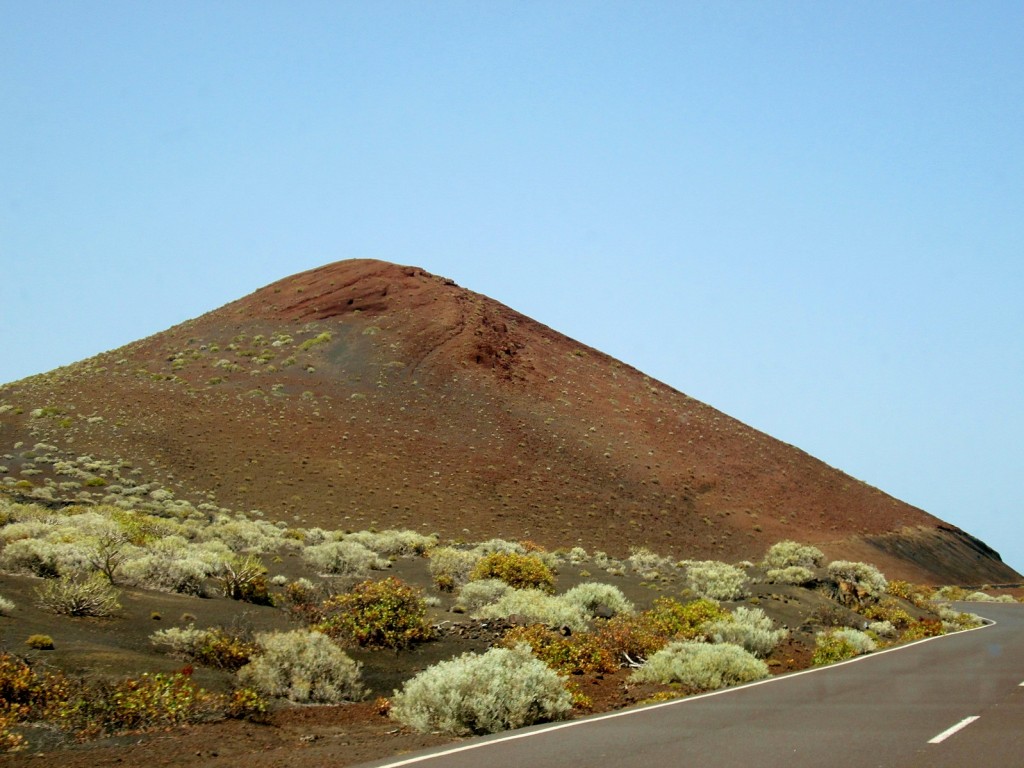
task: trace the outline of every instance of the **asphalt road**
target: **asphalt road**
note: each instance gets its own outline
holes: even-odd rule
[[[848,662],[688,699],[466,741],[453,746],[371,765],[428,768],[469,768],[513,766],[572,768],[604,766],[647,768],[663,766],[818,768],[822,766],[960,768],[975,764],[1005,768],[1024,767],[1024,604],[965,604],[961,607],[994,620],[997,624],[870,655]]]

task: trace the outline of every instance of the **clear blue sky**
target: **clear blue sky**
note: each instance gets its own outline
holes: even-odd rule
[[[1021,491],[1024,463],[1024,3],[1020,2],[367,2],[61,2],[0,0],[0,383],[48,370],[157,332],[295,272],[344,258],[369,257],[421,266],[498,300],[985,539],[1019,570],[1024,568]]]

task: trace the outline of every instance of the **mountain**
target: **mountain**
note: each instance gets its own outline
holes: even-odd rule
[[[769,545],[785,537],[817,544],[831,557],[875,561],[890,577],[942,583],[996,583],[1021,580],[990,547],[960,530],[494,301],[415,267],[355,259],[298,274],[167,331],[61,369],[0,387],[0,446],[9,490],[59,503],[76,499],[165,503],[170,496],[210,509],[254,512],[287,524],[349,529],[407,527],[456,539],[525,538],[547,547],[581,546],[623,556],[635,545],[687,559],[758,559]]]

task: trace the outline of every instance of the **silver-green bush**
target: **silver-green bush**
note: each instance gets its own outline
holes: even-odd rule
[[[766,658],[789,633],[784,629],[773,629],[773,623],[760,608],[736,607],[730,617],[712,622],[703,629],[713,643],[730,643],[741,647],[759,658]]]
[[[657,554],[644,547],[632,547],[628,561],[631,568],[644,579],[653,579],[664,573],[671,572],[675,568],[671,559]]]
[[[560,597],[552,596],[535,589],[510,589],[496,602],[483,606],[472,615],[477,618],[506,618],[514,616],[519,617],[527,623],[540,623],[550,626],[568,626],[574,631],[581,631],[587,627],[589,617],[579,606],[568,602]]]
[[[420,555],[425,553],[437,544],[437,536],[428,536],[409,530],[386,530],[379,532],[361,531],[346,536],[344,541],[351,541],[361,544],[371,550],[384,557]]]
[[[498,602],[503,596],[513,588],[499,579],[483,579],[465,584],[460,591],[456,603],[460,609],[468,613],[473,613],[488,605]]]
[[[888,620],[871,622],[868,626],[868,631],[876,635],[881,638],[888,639],[895,638],[899,633],[898,629]]]
[[[804,585],[814,580],[814,573],[810,568],[802,566],[788,566],[781,568],[772,568],[767,570],[766,575],[768,581],[772,583],[776,583],[798,585]]]
[[[308,547],[303,550],[302,556],[307,565],[321,573],[362,579],[369,575],[370,570],[380,570],[389,567],[389,562],[367,547],[355,541],[330,541],[317,545]]]
[[[819,549],[811,545],[802,544],[789,540],[783,540],[771,546],[768,550],[762,563],[763,567],[767,569],[786,569],[792,567],[800,567],[809,569],[819,567],[824,559],[824,553]]]
[[[452,591],[467,583],[471,572],[482,556],[479,552],[462,550],[449,547],[438,547],[431,550],[429,556],[429,572],[435,584],[441,589],[447,591]]]
[[[875,567],[866,563],[846,561],[835,561],[830,563],[827,570],[830,579],[836,583],[837,597],[846,604],[860,604],[874,602],[886,594],[887,581],[882,573]]]
[[[421,732],[437,731],[457,735],[492,733],[565,717],[571,709],[571,698],[558,674],[532,655],[526,646],[513,649],[494,648],[483,654],[468,653],[430,667],[405,683],[401,691],[396,691],[392,701],[392,717]]]
[[[287,632],[258,634],[256,640],[263,650],[262,654],[240,669],[237,674],[240,682],[255,689],[264,695],[286,699],[299,703],[334,703],[357,700],[363,696],[365,691],[360,681],[360,665],[349,657],[341,648],[324,634],[304,630],[296,630]]]
[[[690,589],[700,597],[715,600],[736,600],[746,594],[745,586],[749,579],[744,571],[726,563],[715,561],[690,561],[685,564],[685,580]]]
[[[154,645],[164,647],[171,653],[188,658],[196,656],[201,648],[208,642],[212,634],[210,629],[197,629],[191,624],[187,627],[173,627],[156,631],[150,635],[150,640]]]
[[[35,590],[40,605],[54,613],[71,616],[107,617],[121,608],[118,602],[120,592],[112,587],[107,579],[100,574],[95,573],[84,579],[74,579],[67,577],[47,581]]]
[[[644,665],[635,671],[631,677],[634,681],[665,684],[678,683],[703,690],[714,690],[724,687],[753,681],[767,677],[769,673],[767,664],[739,646],[728,644],[709,644],[697,641],[676,641],[655,653]]]
[[[829,633],[834,637],[846,642],[859,655],[872,652],[876,650],[877,646],[875,642],[866,632],[848,627],[832,629]]]
[[[593,582],[587,582],[578,585],[565,592],[561,597],[564,601],[577,606],[590,617],[601,615],[607,617],[621,613],[634,613],[634,606],[617,587],[608,584]]]

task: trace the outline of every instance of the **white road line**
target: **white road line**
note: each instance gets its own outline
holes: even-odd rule
[[[936,744],[940,743],[977,720],[978,720],[980,716],[972,716],[968,717],[929,740],[929,744]]]
[[[975,628],[950,634],[933,636],[873,653],[860,655],[845,661],[771,677],[755,682],[650,705],[630,708],[550,725],[536,726],[530,729],[501,733],[489,739],[451,747],[442,751],[416,755],[406,758],[379,764],[379,768],[398,768],[454,754],[550,733],[557,730],[589,725],[605,720],[631,716],[661,708],[681,706],[715,696],[732,694],[763,685],[781,682],[801,676],[827,672],[838,667],[865,661],[890,653],[900,652],[921,644],[943,640],[968,632],[978,631],[997,625],[995,621],[985,620],[989,622]]]

